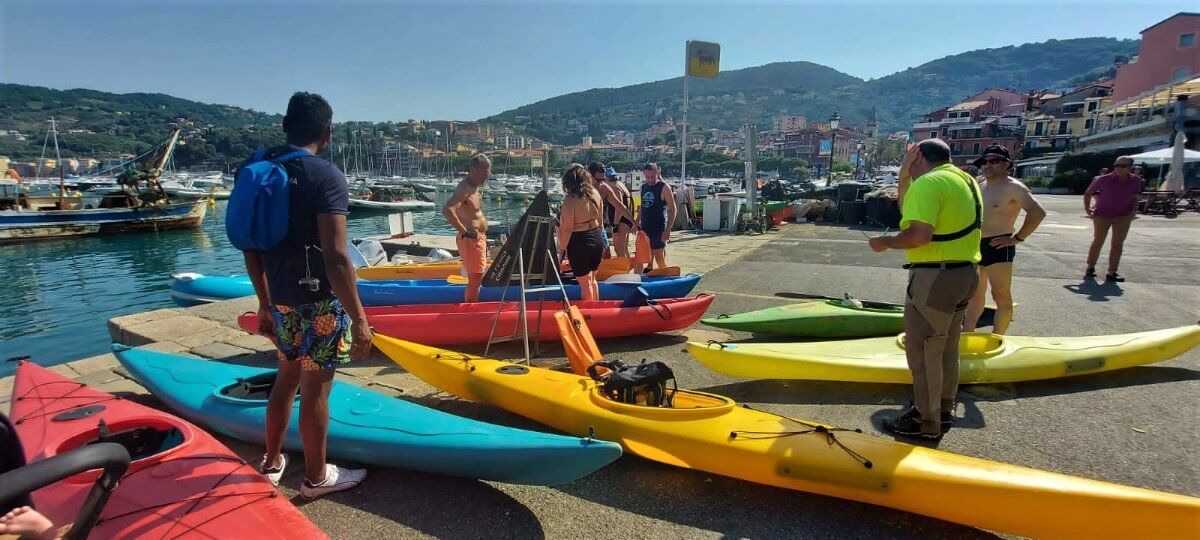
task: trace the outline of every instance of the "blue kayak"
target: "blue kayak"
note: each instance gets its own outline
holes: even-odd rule
[[[447,475],[519,484],[552,485],[567,483],[587,475],[619,458],[622,447],[614,443],[510,428],[467,419],[335,380],[329,397],[328,453],[336,458]],[[261,444],[264,438],[266,401],[274,381],[275,370],[242,366],[114,345],[115,355],[132,376],[175,412],[215,431],[242,440]],[[301,451],[298,403],[290,421],[284,447],[292,451]]]
[[[424,280],[365,281],[358,282],[358,290],[362,303],[367,306],[387,306],[396,305],[462,303],[466,285],[449,283],[445,280],[428,279]],[[700,275],[691,274],[677,277],[646,277],[639,283],[599,282],[600,300],[625,300],[634,287],[642,286],[652,299],[687,297],[700,279]],[[519,286],[509,286],[506,294],[503,287],[481,287],[479,301],[500,301],[503,294],[508,301],[517,301],[519,296]],[[566,292],[570,300],[578,300],[582,297],[579,284],[565,284]],[[561,292],[556,287],[544,293],[545,300],[561,300]],[[538,294],[532,294],[527,298],[534,300],[538,298]]]
[[[245,275],[215,276],[193,273],[173,274],[169,285],[171,298],[180,306],[186,307],[254,295],[255,293],[249,277]]]

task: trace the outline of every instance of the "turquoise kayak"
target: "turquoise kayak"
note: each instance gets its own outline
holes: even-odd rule
[[[255,294],[252,283],[247,275],[216,276],[193,273],[179,273],[172,275],[169,286],[171,299],[178,305],[187,307],[247,296],[251,296]]]
[[[330,419],[328,453],[335,458],[439,474],[518,484],[543,485],[565,484],[587,475],[621,457],[621,447],[616,443],[510,428],[467,419],[335,380],[329,398]],[[115,356],[131,375],[172,410],[219,433],[261,445],[265,427],[265,408],[276,370],[242,366],[114,345]],[[294,410],[284,445],[290,451],[301,451],[298,405]]]

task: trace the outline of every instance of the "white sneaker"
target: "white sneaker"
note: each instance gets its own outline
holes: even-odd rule
[[[327,494],[351,489],[361,484],[367,474],[366,469],[342,469],[333,464],[325,464],[325,480],[313,486],[307,479],[301,484],[300,493],[307,500]]]
[[[267,455],[264,455],[262,460],[258,469],[260,473],[264,475],[274,486],[278,487],[278,486],[286,468],[288,461],[286,454],[280,453],[280,465],[275,468],[268,468]]]

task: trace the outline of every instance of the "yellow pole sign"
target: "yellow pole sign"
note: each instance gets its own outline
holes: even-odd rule
[[[697,41],[687,41],[687,75],[695,77],[710,78],[717,78],[719,70],[720,45],[716,43]]]

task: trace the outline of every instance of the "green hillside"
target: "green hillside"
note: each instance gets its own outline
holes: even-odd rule
[[[40,157],[49,118],[56,118],[60,132],[59,145],[63,156],[97,156],[122,153],[141,153],[164,139],[170,132],[172,122],[185,123],[184,144],[177,149],[175,157],[178,164],[187,165],[208,161],[237,161],[256,149],[283,140],[279,127],[281,117],[230,106],[206,104],[161,94],[137,93],[119,94],[82,89],[62,90],[14,84],[0,84],[0,130],[15,130],[27,136],[28,141],[19,141],[14,137],[0,137],[0,155],[20,160]],[[68,133],[72,129],[86,131]]]
[[[925,112],[944,106],[991,86],[1021,90],[1068,87],[1092,80],[1107,72],[1116,56],[1136,53],[1138,41],[1109,38],[1080,38],[973,51],[946,57],[868,82],[810,62],[790,62],[725,72],[716,80],[694,80],[689,121],[695,126],[735,129],[749,120],[768,127],[774,118],[785,114],[806,116],[815,121],[826,119],[837,109],[848,123],[864,124],[872,106],[877,107],[883,130],[905,130]],[[607,131],[622,129],[642,129],[669,116],[678,121],[682,102],[682,79],[673,79],[613,89],[597,89],[556,97],[491,116],[484,121],[509,122],[524,129],[531,135],[561,143],[577,143],[583,134],[597,136]],[[588,125],[587,132],[571,130],[567,123],[572,118]]]

